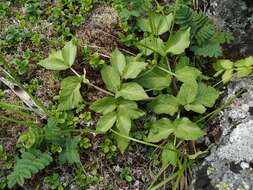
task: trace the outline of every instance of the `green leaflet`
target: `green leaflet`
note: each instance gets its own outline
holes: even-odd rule
[[[111,64],[115,71],[118,71],[121,76],[122,74],[126,64],[126,59],[124,55],[117,49],[116,49],[112,52],[111,57]]]
[[[137,77],[141,71],[145,69],[148,64],[144,62],[130,62],[128,63],[127,63],[126,67],[122,76],[125,79],[133,79]]]
[[[240,78],[250,75],[252,73],[253,57],[251,56],[249,57],[244,59],[238,60],[240,61],[235,62],[235,65],[237,73],[237,77]]]
[[[60,105],[59,103],[58,109],[62,111],[63,110],[70,110],[76,108],[82,101],[83,103],[83,99],[80,93],[80,90],[82,79],[81,77],[74,76],[70,76],[66,78],[61,82],[60,100],[59,98]]]
[[[198,89],[198,85],[196,81],[194,80],[190,81],[186,83],[183,83],[177,96],[178,100],[178,102],[182,105],[186,105],[192,103],[195,99],[197,95]]]
[[[203,83],[199,83],[198,86],[198,92],[194,102],[190,103],[192,104],[185,105],[185,109],[188,111],[192,110],[193,111],[199,113],[204,113],[206,110],[205,106],[206,107],[210,107],[211,109],[215,103],[215,102],[219,96],[219,91],[218,91],[214,88],[206,85]]]
[[[129,136],[129,135],[131,128],[131,120],[128,114],[125,109],[119,109],[117,116],[117,121],[116,123],[117,131],[121,134],[125,136]],[[125,153],[124,152],[129,144],[130,142],[129,140],[119,136],[116,136],[118,148],[120,149],[121,153]]]
[[[160,35],[170,30],[171,25],[173,20],[173,15],[172,13],[168,15],[152,15],[147,19],[139,19],[137,23],[137,24],[142,31],[151,33],[155,35]]]
[[[174,35],[170,38],[166,44],[166,53],[171,53],[175,55],[180,55],[178,54],[184,53],[185,49],[189,47],[190,43],[190,28],[186,29],[188,30],[183,31],[179,31]]]
[[[152,108],[155,113],[160,114],[168,114],[172,116],[178,111],[179,104],[178,103],[177,98],[171,95],[159,95],[157,98],[150,103],[150,107]]]
[[[197,124],[191,121],[187,118],[183,117],[185,118],[181,118],[174,121],[175,131],[174,130],[174,135],[178,138],[185,140],[196,140],[201,137],[205,135],[205,132],[202,131],[197,125]]]
[[[171,80],[171,76],[163,71],[162,71],[156,67],[155,67],[150,70],[146,72],[141,76],[136,79],[136,82],[140,84],[145,88],[155,90],[161,90],[165,88],[170,86]]]
[[[80,137],[78,136],[70,138],[72,137],[67,138],[65,143],[65,147],[61,153],[60,152],[59,159],[61,163],[66,163],[66,162],[70,164],[79,163],[80,163],[79,148],[78,144],[80,140]]]
[[[60,50],[50,53],[48,58],[45,59],[39,62],[38,64],[46,68],[46,69],[55,70],[65,70],[71,67],[73,64],[74,63],[77,51],[77,47],[78,46],[74,45],[73,41],[71,41],[67,43],[66,44],[62,50]]]
[[[116,121],[117,115],[115,112],[111,112],[106,114],[101,117],[100,118],[98,121],[96,129],[99,133],[100,132],[104,133],[111,129]]]
[[[128,100],[135,100],[135,101],[147,99],[148,97],[148,96],[145,92],[143,88],[138,84],[134,82],[131,82],[127,83],[123,83],[120,90],[116,93],[116,97],[122,97]]]
[[[150,37],[145,38],[138,43],[140,44],[137,44],[137,47],[143,52],[144,52],[145,56],[146,54],[147,56],[152,54],[153,53],[158,53],[163,56],[167,55],[166,54],[164,50],[165,46],[164,48],[164,43],[161,39],[157,37],[157,38],[152,36],[148,36]]]
[[[22,145],[27,149],[28,149],[35,145],[39,145],[42,141],[44,136],[44,132],[42,128],[37,128],[33,127],[35,128],[28,128],[30,129],[19,136],[18,141],[17,143]]]
[[[118,110],[123,110],[124,112],[128,114],[131,119],[138,119],[138,118],[143,116],[144,114],[145,116],[145,112],[139,109],[138,110],[138,106],[136,102],[128,100],[123,99],[119,99],[118,104]]]
[[[222,77],[222,81],[224,84],[230,81],[233,75],[233,71],[234,63],[232,61],[223,59],[224,60],[218,60],[213,66],[216,71],[217,71],[215,75],[214,75],[215,77],[218,76],[223,73]]]
[[[96,101],[92,104],[90,108],[92,109],[90,110],[96,111],[94,112],[106,114],[115,110],[117,105],[117,102],[115,98],[111,97],[107,97],[100,99]]]
[[[152,123],[148,136],[146,140],[149,142],[158,142],[169,137],[169,135],[173,133],[176,137],[185,140],[196,140],[201,137],[205,135],[205,132],[202,131],[197,125],[197,124],[191,121],[187,118],[183,117],[184,118],[177,119],[173,122],[166,118],[163,118]]]
[[[195,55],[206,57],[218,57],[223,55],[222,49],[220,44],[217,42],[210,41],[205,44],[201,46],[193,46],[191,47],[191,51],[193,51]]]
[[[201,75],[201,73],[197,68],[188,66],[184,66],[184,67],[176,69],[176,73],[175,71],[176,77],[179,81],[187,83],[188,81],[195,80]]]
[[[178,165],[177,164],[178,158],[177,149],[172,143],[168,143],[163,147],[162,156],[162,168],[165,168],[168,164],[172,164],[174,166]]]
[[[115,72],[115,69],[111,66],[104,66],[101,71],[102,78],[103,80],[106,85],[107,89],[113,92],[115,92],[119,89],[121,81],[120,83],[120,76],[116,70]]]
[[[164,139],[168,138],[168,137],[172,132],[173,134],[174,129],[174,125],[173,124],[170,120],[166,118],[163,118],[159,120],[152,123],[151,128],[149,132],[148,136],[146,140],[149,142],[158,142]]]

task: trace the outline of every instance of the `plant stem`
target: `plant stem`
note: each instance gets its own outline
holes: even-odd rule
[[[177,177],[179,171],[178,171],[174,173],[173,173],[166,178],[161,182],[155,186],[151,188],[147,189],[150,190],[154,190],[158,189],[164,185],[166,184],[173,179]]]
[[[173,76],[177,77],[178,76],[174,73],[168,70],[163,68],[163,67],[158,66],[156,67],[163,71]]]
[[[128,136],[123,135],[119,133],[112,129],[110,129],[111,132],[117,135],[126,139],[131,140],[138,143],[143,144],[154,147],[157,147],[155,148],[160,147],[158,145],[150,143],[136,139]]]
[[[36,126],[39,125],[31,121],[22,121],[18,120],[8,117],[4,116],[0,116],[0,120],[5,120],[11,122],[17,123],[17,124],[29,127],[32,126]]]
[[[71,70],[76,76],[81,77],[77,72],[78,71],[75,71],[71,66],[70,68]]]
[[[110,96],[114,96],[114,94],[99,87],[89,82],[90,83],[84,83],[98,90],[99,91],[100,91]]]
[[[114,94],[99,87],[89,82],[84,82],[84,84],[86,84],[98,90],[99,91],[100,91],[110,96],[114,96]],[[80,77],[82,76],[78,74],[77,71],[75,71],[72,67],[70,68],[71,70],[76,76]]]

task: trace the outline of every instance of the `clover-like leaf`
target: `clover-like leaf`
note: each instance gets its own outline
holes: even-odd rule
[[[204,136],[205,134],[205,132],[200,129],[197,124],[189,120],[189,119],[184,117],[184,118],[177,119],[173,124],[174,124],[175,128],[174,135],[178,138],[185,140],[197,140],[199,138]]]
[[[112,112],[108,113],[99,118],[96,128],[96,131],[104,133],[111,129],[116,121],[117,117],[117,114],[115,112]]]
[[[179,104],[178,103],[177,98],[171,95],[160,95],[154,100],[150,103],[150,105],[154,112],[158,114],[168,114],[172,116],[178,111]]]
[[[148,97],[148,96],[145,92],[143,88],[138,84],[134,82],[128,82],[130,83],[126,83],[122,84],[121,89],[116,93],[116,97],[122,97],[128,100],[135,100],[135,101],[147,99]]]
[[[158,142],[164,139],[168,138],[169,135],[174,132],[175,129],[173,124],[170,120],[166,118],[161,118],[163,119],[158,120],[153,123],[152,122],[151,128],[149,132],[148,136],[146,140],[149,142]]]
[[[186,29],[188,30],[183,31],[179,31],[174,35],[170,38],[166,44],[166,53],[171,53],[175,55],[178,55],[184,52],[186,48],[188,48],[190,44],[190,28]]]
[[[120,83],[120,76],[118,72],[116,71],[115,70],[112,66],[104,66],[101,71],[102,79],[106,85],[107,89],[113,92],[115,92],[119,89],[120,85],[121,81]]]
[[[80,90],[82,79],[81,77],[74,76],[70,76],[66,78],[61,82],[61,85],[60,96],[59,101],[60,103],[58,107],[59,110],[70,110],[76,108],[82,101],[83,103],[83,99],[80,93]]]

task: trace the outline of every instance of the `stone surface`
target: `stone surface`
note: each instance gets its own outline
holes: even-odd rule
[[[226,48],[227,51],[225,53],[227,57],[234,58],[236,59],[243,56],[248,56],[253,54],[253,35],[251,35],[253,31],[253,0],[210,0],[210,6],[207,13],[222,30],[225,30],[233,33],[235,37],[235,41]]]
[[[253,104],[253,76],[250,77],[239,81],[233,81],[228,85],[227,90],[228,95],[224,98],[223,103],[233,96],[243,88],[248,89],[241,96],[234,99],[231,105],[227,107],[224,111],[220,113],[218,117],[213,121],[213,125],[221,129],[222,134],[217,144],[211,150],[210,155],[206,157],[201,165],[196,168],[195,167],[194,178],[190,189],[199,190],[212,189],[227,190],[238,190],[242,189],[249,190],[253,190],[253,116],[252,112]],[[210,139],[206,139],[207,145],[210,145]]]
[[[194,168],[194,175],[191,186],[191,190],[210,190],[214,189],[223,190],[253,190],[253,76],[252,76],[240,81],[232,81],[226,89],[227,91],[227,95],[222,102],[221,105],[243,88],[247,90],[239,97],[235,98],[231,104],[212,121],[208,131],[208,137],[204,140],[206,146],[210,146],[212,142],[215,143],[211,150],[209,155],[199,165]],[[252,55],[253,55],[253,0],[210,0],[210,5],[207,14],[213,19],[217,26],[226,31],[232,32],[235,37],[235,41],[230,45],[224,48],[226,58],[237,59]]]

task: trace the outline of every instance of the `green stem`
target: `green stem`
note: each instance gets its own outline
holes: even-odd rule
[[[0,116],[0,120],[3,120],[19,124],[19,125],[28,126],[26,127],[34,126],[32,127],[37,126],[39,125],[31,121],[22,121],[18,120],[8,117],[4,116]]]
[[[111,132],[123,138],[133,141],[138,143],[143,144],[154,147],[157,147],[155,148],[160,147],[158,145],[150,143],[136,139],[128,136],[123,135],[119,133],[112,129],[110,129]]]
[[[218,108],[210,113],[209,113],[198,120],[195,122],[198,123],[202,121],[211,116],[215,115],[224,109],[229,105],[231,104],[233,100],[239,96],[244,92],[245,88],[242,89],[238,92],[232,97],[229,98],[224,104],[224,105],[219,108]]]
[[[179,172],[178,170],[177,172],[173,173],[166,178],[161,182],[153,187],[148,189],[149,190],[156,190],[168,183],[170,181],[177,177],[177,176]]]
[[[173,76],[177,77],[178,76],[174,73],[168,70],[163,68],[163,67],[158,66],[156,67],[163,71]]]
[[[63,131],[67,133],[69,132],[73,132],[86,133],[99,134],[103,134],[101,133],[100,133],[94,130],[86,129],[68,129]]]
[[[23,111],[20,111],[18,107],[15,105],[10,104],[2,102],[0,102],[0,108],[7,110],[12,111],[21,116],[29,119],[35,119],[36,121],[36,117],[34,117],[34,116],[27,113]]]

